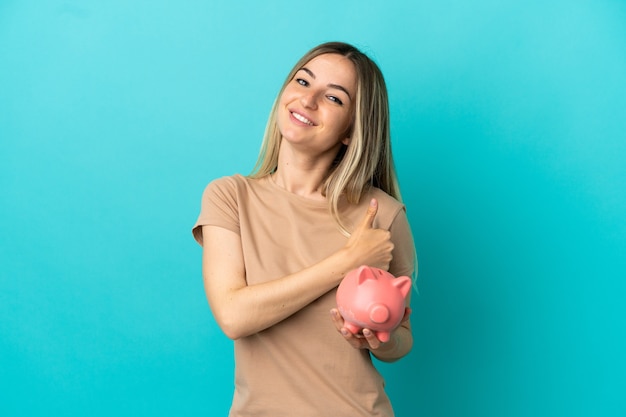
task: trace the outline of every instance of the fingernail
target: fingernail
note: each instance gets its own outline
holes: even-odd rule
[[[363,331],[363,335],[365,336],[369,336],[371,335],[371,331],[368,329],[364,329]]]
[[[377,204],[377,200],[373,198],[372,198],[370,202],[370,206],[375,207]]]
[[[341,334],[344,336],[348,336],[349,334],[349,332],[345,329],[341,329]]]

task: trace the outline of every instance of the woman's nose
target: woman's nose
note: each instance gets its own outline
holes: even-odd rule
[[[317,107],[317,95],[314,93],[308,93],[310,94],[305,94],[301,97],[301,101],[302,105],[306,108],[312,109],[316,109]]]

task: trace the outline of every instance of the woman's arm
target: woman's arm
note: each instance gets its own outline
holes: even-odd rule
[[[409,353],[413,345],[413,339],[409,317],[410,313],[411,292],[408,293],[405,306],[405,315],[399,327],[392,332],[389,342],[382,343],[368,328],[357,334],[352,334],[344,325],[344,321],[337,308],[331,309],[331,316],[336,328],[351,346],[357,349],[369,349],[374,356],[383,361],[388,362],[396,361]],[[390,230],[395,244],[393,256],[389,271],[397,276],[416,276],[413,271],[417,272],[417,263],[411,230],[405,212],[401,211],[394,220]]]
[[[235,233],[226,229],[214,226],[203,226],[203,273],[205,290],[210,307],[217,322],[227,336],[232,339],[241,338],[268,328],[295,313],[322,295],[338,285],[347,272],[361,265],[366,264],[388,269],[394,247],[388,231],[372,228],[372,223],[378,208],[376,200],[372,200],[362,223],[352,235],[344,248],[318,263],[298,272],[261,284],[247,285],[240,237]]]
[[[370,350],[373,355],[380,360],[386,362],[393,362],[403,357],[411,351],[413,344],[413,338],[410,323],[407,316],[407,320],[405,321],[392,333],[389,341],[383,344],[379,343],[377,348]]]

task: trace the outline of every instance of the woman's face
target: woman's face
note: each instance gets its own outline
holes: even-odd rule
[[[341,145],[349,143],[349,135],[354,115],[357,84],[354,64],[348,59],[338,54],[329,53],[315,57],[298,70],[293,79],[289,81],[280,97],[277,118],[278,127],[284,139],[293,146],[314,156],[337,151]]]

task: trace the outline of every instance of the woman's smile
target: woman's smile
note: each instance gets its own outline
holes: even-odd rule
[[[303,115],[297,112],[293,111],[291,111],[291,114],[293,118],[302,123],[309,126],[315,126],[315,123],[314,123],[306,117]]]

